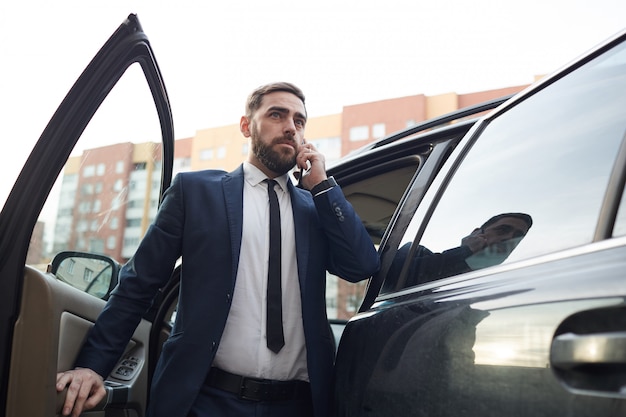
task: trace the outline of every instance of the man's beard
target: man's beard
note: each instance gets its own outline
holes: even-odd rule
[[[252,152],[261,163],[270,170],[282,176],[294,167],[296,163],[296,152],[292,155],[285,155],[272,149],[272,146],[278,143],[283,143],[294,142],[293,138],[285,136],[274,138],[269,145],[264,143],[259,137],[254,127],[251,128],[251,138]]]

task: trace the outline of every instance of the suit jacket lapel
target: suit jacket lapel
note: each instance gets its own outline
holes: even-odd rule
[[[222,181],[224,197],[226,206],[232,257],[232,263],[231,267],[233,283],[236,277],[240,253],[242,235],[243,213],[243,165],[240,165],[236,170],[224,176]]]

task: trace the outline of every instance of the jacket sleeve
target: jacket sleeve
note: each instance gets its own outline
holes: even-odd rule
[[[336,186],[314,197],[314,203],[324,232],[328,238],[329,246],[329,260],[328,271],[348,281],[355,282],[368,278],[377,272],[379,268],[379,255],[362,222],[350,203],[346,199],[340,187]]]
[[[182,179],[179,174],[164,195],[164,199],[154,222],[148,229],[135,254],[121,269],[118,284],[112,293],[106,305],[88,334],[84,344],[75,362],[75,366],[89,368],[106,378],[123,353],[142,317],[150,307],[157,292],[169,280],[175,264],[181,253],[181,241],[184,222]]]

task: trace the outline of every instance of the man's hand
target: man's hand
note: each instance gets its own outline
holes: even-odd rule
[[[62,372],[57,374],[56,388],[59,393],[67,387],[68,389],[64,405],[62,411],[62,415],[67,416],[77,417],[85,410],[93,408],[103,399],[106,394],[103,378],[91,369],[83,368],[78,368],[73,370]]]
[[[312,144],[304,142],[303,144],[299,146],[298,153],[296,159],[297,166],[304,171],[307,173],[300,179],[300,183],[305,189],[309,190],[327,178],[325,167],[325,158]]]
[[[483,249],[487,246],[487,241],[485,236],[481,229],[477,228],[472,231],[471,234],[463,238],[461,244],[468,247],[473,254]]]

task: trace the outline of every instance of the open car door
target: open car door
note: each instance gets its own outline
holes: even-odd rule
[[[96,319],[117,279],[117,267],[130,257],[157,210],[164,189],[169,186],[172,176],[174,140],[170,105],[160,71],[148,40],[136,16],[131,14],[112,35],[80,76],[48,124],[25,164],[0,214],[0,411],[11,417],[58,415],[64,395],[55,392],[56,372],[71,369],[87,331]],[[144,416],[146,407],[150,374],[158,347],[149,344],[153,323],[144,318],[137,329],[119,366],[107,380],[108,403],[83,415],[96,416]]]

